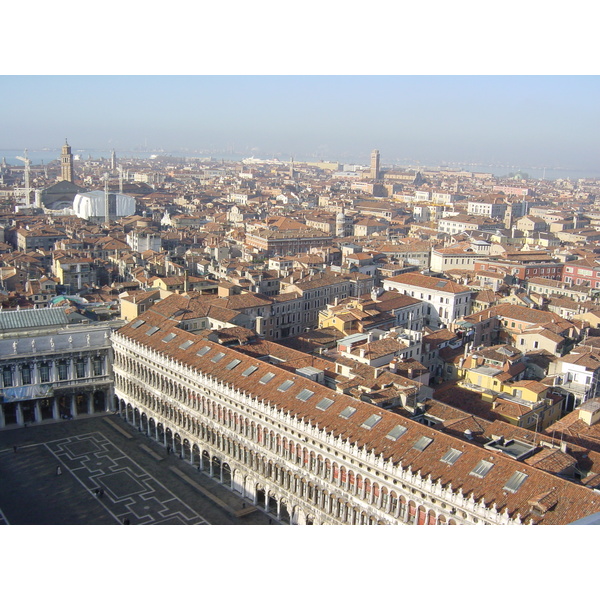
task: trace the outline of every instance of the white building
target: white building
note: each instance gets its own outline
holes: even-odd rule
[[[276,366],[180,329],[167,317],[155,311],[121,328],[113,337],[115,385],[121,415],[194,466],[282,522],[295,524],[565,524],[598,511],[596,492],[446,433],[335,391],[300,374],[289,364]]]
[[[432,249],[431,254],[430,269],[435,273],[443,273],[447,271],[456,269],[474,271],[474,263],[477,259],[486,258],[489,254],[479,253],[470,248],[450,248],[444,248]]]
[[[0,428],[28,423],[37,423],[114,410],[112,368],[112,356],[110,334],[116,323],[72,322],[73,315],[69,316],[62,307],[0,312],[0,327],[4,333],[0,341]]]
[[[80,218],[88,220],[104,220],[106,216],[106,212],[107,200],[105,192],[100,190],[76,194],[73,204],[73,212]],[[110,221],[135,214],[136,206],[135,198],[125,194],[108,192],[108,208]]]
[[[467,231],[485,230],[492,231],[498,228],[498,223],[485,217],[466,215],[460,215],[458,216],[443,218],[438,221],[438,230],[442,233],[446,233],[451,235],[455,235]]]
[[[443,205],[437,204],[415,204],[413,207],[413,219],[417,222],[421,222],[438,221],[443,215],[445,209]]]
[[[507,204],[498,199],[489,199],[491,200],[469,201],[467,211],[469,215],[482,216],[494,219],[503,219],[507,209]]]
[[[150,229],[136,230],[135,229],[126,234],[126,243],[135,251],[141,253],[150,250],[157,252],[161,252],[161,237],[160,233]]]
[[[434,327],[447,326],[458,318],[471,314],[472,291],[469,287],[461,285],[449,280],[426,276],[416,273],[405,273],[382,281],[384,290],[396,290],[426,303],[427,307],[424,319],[424,324]]]
[[[567,355],[561,357],[551,364],[549,373],[554,379],[554,384],[557,390],[565,396],[565,410],[570,411],[592,398],[598,396],[600,380],[600,352],[589,347],[577,347]]]

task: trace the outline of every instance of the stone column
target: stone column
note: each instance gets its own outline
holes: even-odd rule
[[[56,420],[60,419],[59,403],[57,398],[53,398],[52,403],[52,411],[53,419]]]
[[[42,415],[41,411],[40,400],[36,400],[34,404],[34,421],[37,423],[42,421]]]
[[[22,405],[20,402],[16,402],[16,410],[17,424],[19,425],[23,425],[24,423],[24,419],[23,414]]]
[[[88,412],[91,415],[95,413],[94,403],[93,400],[94,396],[94,392],[92,391],[93,392],[88,392],[87,396]]]
[[[71,414],[72,418],[76,418],[78,414],[77,411],[76,397],[73,393],[71,396]]]
[[[4,428],[5,426],[5,418],[4,409],[2,404],[0,404],[0,428]]]

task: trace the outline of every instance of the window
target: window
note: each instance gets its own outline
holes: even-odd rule
[[[420,451],[422,451],[428,447],[431,443],[433,439],[426,436],[421,436],[413,446],[413,449]]]
[[[246,377],[250,375],[255,372],[259,368],[256,366],[251,366],[242,372],[242,376]]]
[[[141,320],[137,320],[131,325],[132,329],[136,329],[141,326],[141,325],[145,323],[145,321]]]
[[[302,401],[306,401],[315,394],[314,393],[313,391],[307,389],[303,389],[295,398]]]
[[[9,368],[5,368],[3,371],[3,383],[4,387],[11,387],[13,384],[13,377],[12,370]]]
[[[176,337],[176,334],[174,333],[168,333],[162,340],[164,343],[168,342],[172,340]]]
[[[85,362],[82,360],[77,360],[75,364],[76,366],[76,376],[77,378],[81,378],[85,377]]]
[[[327,398],[323,398],[316,406],[317,409],[324,411],[328,409],[334,402],[334,400]]]
[[[146,333],[147,336],[150,336],[157,332],[159,329],[159,327],[154,326],[150,328]]]
[[[221,352],[218,352],[211,360],[211,362],[216,363],[220,361],[221,359],[225,357],[225,353]]]
[[[237,359],[235,359],[233,360],[224,367],[228,370],[232,370],[233,369],[241,363],[241,360]]]
[[[517,492],[525,480],[527,479],[528,475],[524,473],[517,471],[511,476],[503,488],[503,489],[512,493]]]
[[[100,357],[95,357],[93,363],[94,375],[97,376],[102,375],[104,370],[104,362],[102,358]]]
[[[259,383],[264,384],[265,384],[272,380],[275,376],[275,374],[271,372],[270,372],[265,375],[259,380]]]
[[[456,461],[462,454],[462,452],[452,448],[451,447],[444,455],[440,460],[445,463],[450,464],[448,465],[453,465]]]
[[[196,353],[196,355],[201,357],[205,355],[206,353],[210,351],[211,348],[208,346],[206,346],[202,348]]]
[[[353,415],[356,411],[357,409],[353,407],[350,406],[346,408],[338,415],[341,417],[345,419],[347,419]]]
[[[179,346],[180,349],[185,350],[191,346],[195,342],[192,340],[188,340],[184,342]]]
[[[67,365],[66,363],[62,361],[58,363],[58,379],[61,380],[66,380],[68,376],[67,373],[68,372]]]
[[[287,391],[294,383],[294,381],[292,380],[287,380],[281,384],[278,388],[278,391]]]
[[[369,430],[373,428],[382,418],[381,416],[377,415],[372,415],[360,426],[362,427]]]
[[[480,460],[478,464],[475,467],[469,474],[481,478],[485,477],[494,465],[494,464],[485,460]]]
[[[385,437],[393,441],[397,441],[407,430],[407,428],[401,425],[396,425]]]
[[[50,379],[50,368],[48,364],[47,363],[43,363],[39,366],[40,380],[43,383],[48,382]]]
[[[27,385],[31,384],[32,380],[31,379],[31,371],[30,366],[27,364],[21,367],[21,373],[22,385]]]

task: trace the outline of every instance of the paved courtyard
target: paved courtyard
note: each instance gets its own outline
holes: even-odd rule
[[[64,525],[104,524],[222,525],[231,524],[269,524],[274,518],[251,506],[249,502],[224,487],[185,461],[167,453],[165,448],[132,427],[117,416],[109,415],[0,431],[0,524]]]

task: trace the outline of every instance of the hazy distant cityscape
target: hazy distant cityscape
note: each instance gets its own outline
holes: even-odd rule
[[[449,170],[463,169],[474,172],[483,171],[488,172],[498,177],[507,177],[520,173],[531,179],[567,179],[594,178],[600,177],[600,169],[586,169],[574,167],[517,165],[475,163],[455,163],[450,161],[440,164],[422,164],[418,161],[405,160],[396,162],[384,163],[384,167],[412,169]],[[146,150],[117,150],[121,158],[134,159],[147,159],[157,157],[196,160],[209,162],[213,160],[240,161],[250,156],[251,148],[245,153],[233,154],[228,149],[196,151],[179,150],[167,151],[161,148]],[[270,160],[276,159],[285,162],[293,158],[297,161],[321,161],[332,160],[343,164],[345,159],[354,159],[357,164],[361,164],[361,156],[340,157],[336,156],[323,157],[319,155],[307,156],[302,155],[293,157],[281,154],[275,155],[262,154],[255,157]],[[60,148],[27,151],[33,164],[46,164],[55,160]],[[74,149],[77,159],[99,159],[109,157],[113,149],[84,149]],[[22,164],[16,156],[23,153],[24,149],[0,149],[0,157],[5,158],[7,164],[14,165]]]

